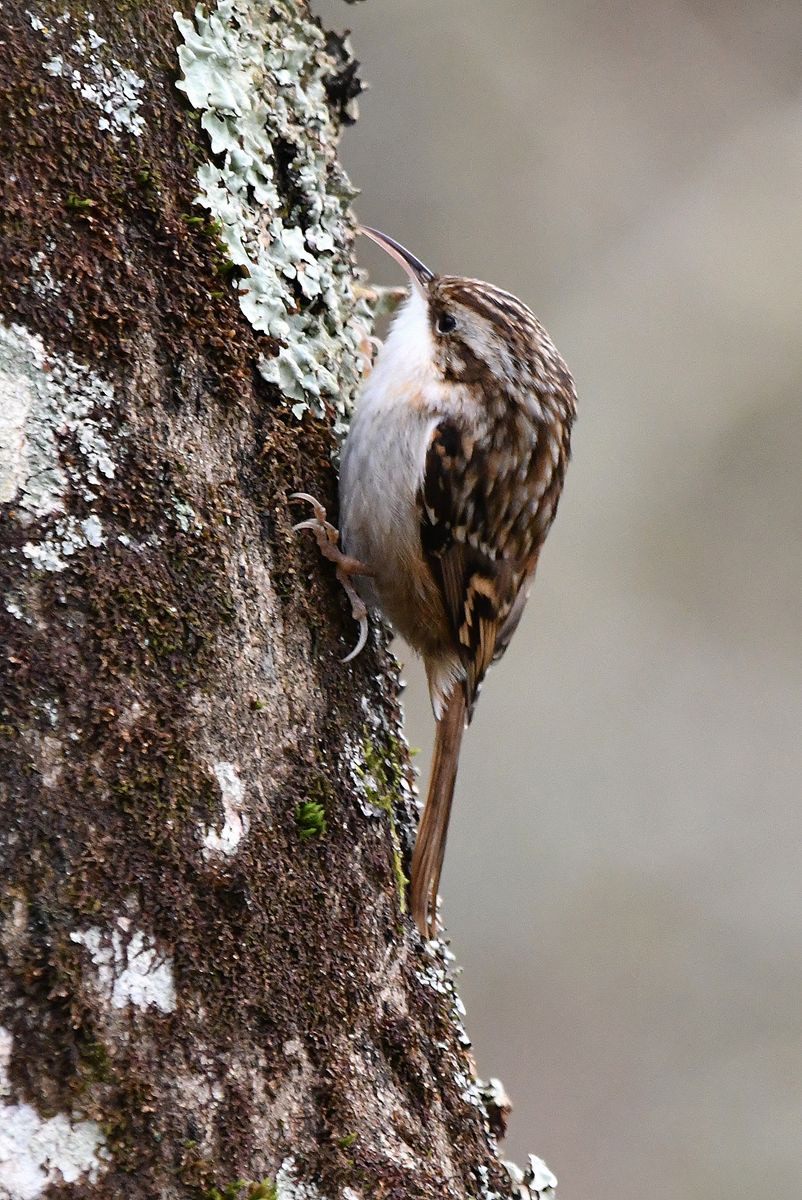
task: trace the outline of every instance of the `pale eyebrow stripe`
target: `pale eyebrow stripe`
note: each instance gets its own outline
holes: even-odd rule
[[[537,321],[531,310],[521,301],[510,293],[478,280],[466,279],[455,279],[453,285],[446,284],[446,291],[450,291],[456,300],[460,300],[479,314],[491,318],[500,314],[506,317],[513,317],[535,326]]]

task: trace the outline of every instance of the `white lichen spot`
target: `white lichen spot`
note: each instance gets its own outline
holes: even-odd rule
[[[30,284],[33,294],[40,300],[51,300],[60,296],[63,289],[61,282],[54,278],[47,264],[47,256],[44,251],[40,251],[30,257]],[[55,248],[55,243],[48,238],[47,250],[52,253]]]
[[[102,532],[102,526],[100,520],[95,514],[92,514],[79,523],[87,545],[97,548],[104,544],[105,538]]]
[[[487,1166],[483,1164],[474,1169],[474,1173],[476,1177],[478,1185],[478,1200],[505,1200],[495,1189],[491,1188],[489,1180],[489,1170]]]
[[[48,358],[41,338],[18,325],[5,326],[0,322],[0,503],[13,504],[18,521],[25,527],[41,519],[53,518],[45,537],[25,543],[21,553],[42,570],[62,571],[79,548],[103,546],[105,540],[99,518],[93,512],[81,520],[71,516],[55,516],[64,512],[68,491],[75,490],[85,501],[95,500],[101,480],[113,478],[115,471],[109,436],[111,424],[106,412],[114,400],[111,386],[67,353],[57,359]]]
[[[181,501],[174,501],[173,507],[178,527],[184,532],[188,532],[192,529],[197,531],[202,529],[202,525],[198,518],[194,509],[188,503]]]
[[[97,985],[100,992],[113,1008],[121,1009],[131,1005],[143,1010],[152,1006],[165,1013],[174,1012],[176,1001],[172,961],[170,957],[159,953],[140,930],[132,930],[129,918],[119,917],[110,933],[95,927],[70,933],[71,941],[84,946],[89,952],[93,963],[97,968]]]
[[[15,600],[7,598],[5,604],[6,611],[16,619],[19,620],[26,620],[23,610]]]
[[[276,1175],[275,1183],[276,1193],[276,1200],[324,1200],[323,1195],[315,1185],[298,1181],[296,1177],[295,1159],[291,1156],[284,1159]]]
[[[40,419],[39,408],[47,408],[47,398],[40,385],[44,355],[41,341],[19,326],[5,327],[0,322],[0,503],[11,503],[22,492],[21,505],[39,516],[57,510],[66,480],[51,451],[54,439],[51,421]],[[45,424],[43,434],[38,439],[33,427]]]
[[[445,942],[438,938],[425,941],[424,946],[426,961],[422,969],[415,972],[415,976],[422,985],[449,999],[451,1007],[451,1019],[461,1044],[467,1048],[471,1045],[463,1020],[465,1009],[457,991],[453,976],[453,966],[456,958]],[[464,1082],[457,1072],[457,1086],[464,1087]]]
[[[512,1108],[511,1102],[502,1081],[497,1077],[491,1077],[485,1081],[476,1080],[482,1096],[483,1102],[503,1112],[510,1112]]]
[[[46,540],[39,542],[28,541],[22,545],[22,554],[39,569],[54,572],[60,572],[67,568],[69,561],[77,551],[89,547],[100,548],[105,542],[100,520],[94,513],[82,520],[70,516],[57,520]]]
[[[200,115],[214,158],[199,167],[197,201],[216,221],[230,260],[248,274],[237,282],[241,309],[254,328],[281,341],[280,353],[259,363],[262,374],[294,402],[291,407],[297,418],[310,408],[321,417],[330,405],[342,430],[365,363],[359,347],[370,316],[351,290],[351,268],[345,249],[351,221],[348,204],[354,192],[336,161],[337,130],[328,105],[325,83],[336,67],[317,24],[301,16],[297,5],[280,0],[268,7],[252,0],[219,0],[210,13],[197,4],[193,21],[178,13],[173,16],[184,40],[177,51],[183,76],[177,85]],[[281,192],[274,146],[282,146],[282,170],[290,174],[298,199],[290,215]]]
[[[516,1188],[519,1200],[553,1200],[558,1181],[556,1177],[549,1169],[543,1160],[535,1155],[529,1155],[527,1167],[523,1170],[515,1164],[507,1161],[503,1164]],[[496,1193],[490,1193],[486,1200],[494,1200]]]
[[[454,1075],[454,1081],[460,1093],[462,1099],[470,1105],[481,1109],[485,1106],[482,1095],[476,1080],[465,1072],[457,1071]]]
[[[69,62],[60,54],[55,55],[41,65],[50,76],[66,78],[73,90],[100,110],[98,129],[111,131],[116,141],[121,131],[139,137],[145,128],[145,122],[139,111],[143,103],[141,93],[145,86],[145,80],[100,49],[107,43],[91,26],[94,17],[89,13],[87,31],[78,35],[69,49]],[[35,24],[31,17],[31,26],[49,36],[41,23]],[[66,11],[58,22],[66,24],[73,18]]]
[[[218,762],[212,767],[220,788],[224,815],[224,822],[221,828],[208,827],[204,832],[203,841],[203,855],[207,860],[217,855],[231,856],[236,852],[243,837],[249,832],[249,817],[243,812],[244,798],[244,788],[235,765],[228,762]]]
[[[110,409],[114,395],[111,386],[67,353],[59,359],[48,359],[41,338],[19,325],[7,327],[0,323],[0,498],[4,502],[17,501],[17,507],[33,519],[64,510],[63,500],[68,484],[98,486],[101,476],[112,479],[115,469],[107,433],[111,423],[101,410]],[[59,442],[70,440],[82,460],[78,466],[66,470],[59,461]]]
[[[11,1035],[7,1029],[0,1027],[0,1196],[7,1200],[36,1200],[51,1185],[76,1183],[81,1180],[96,1181],[108,1158],[104,1136],[99,1126],[93,1121],[75,1119],[63,1113],[43,1119],[32,1106],[26,1103],[14,1103],[9,1071],[13,1046]]]

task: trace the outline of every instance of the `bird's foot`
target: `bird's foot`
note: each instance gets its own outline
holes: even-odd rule
[[[349,598],[353,619],[359,624],[360,632],[356,647],[341,661],[350,662],[364,649],[368,634],[367,610],[352,581],[352,576],[359,574],[371,575],[372,571],[358,560],[345,554],[339,547],[339,530],[328,521],[325,507],[310,494],[299,492],[290,495],[290,500],[298,500],[311,504],[314,516],[294,525],[292,531],[311,530],[314,534],[322,555],[335,564],[337,578]]]
[[[361,340],[359,346],[359,350],[362,360],[362,371],[363,379],[367,379],[373,367],[374,361],[383,344],[380,338],[372,335],[365,335]]]
[[[378,319],[392,317],[408,294],[407,287],[366,286],[362,284],[356,284],[353,289],[355,298],[362,301],[371,311],[371,325]],[[359,332],[359,353],[362,360],[362,370],[363,380],[368,377],[372,369],[376,356],[382,347],[381,339],[369,333],[361,321],[357,328]]]
[[[409,292],[407,286],[393,286],[389,287],[377,285],[366,286],[358,283],[353,287],[355,299],[364,301],[371,310],[374,319],[393,315],[408,296]]]

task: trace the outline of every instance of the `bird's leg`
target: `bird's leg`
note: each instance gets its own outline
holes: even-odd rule
[[[290,499],[303,501],[312,505],[314,516],[294,525],[293,532],[308,529],[315,534],[321,554],[335,564],[337,578],[349,598],[353,619],[360,625],[360,632],[356,647],[341,661],[348,662],[355,658],[364,648],[368,633],[367,609],[352,583],[352,575],[373,575],[371,569],[358,560],[345,554],[338,546],[339,530],[327,520],[326,508],[310,494],[300,492],[291,494]]]

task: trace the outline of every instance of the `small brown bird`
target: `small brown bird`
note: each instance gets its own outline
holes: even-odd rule
[[[504,653],[521,617],[533,579],[540,549],[555,516],[569,456],[576,397],[572,376],[542,326],[524,303],[499,288],[473,279],[437,275],[389,236],[365,227],[361,230],[400,263],[412,281],[409,296],[396,316],[358,401],[343,451],[340,478],[340,517],[343,552],[337,548],[338,531],[325,521],[325,511],[307,494],[295,494],[315,506],[315,516],[295,527],[314,529],[324,554],[334,561],[362,630],[351,659],[363,648],[367,634],[366,605],[378,607],[402,637],[423,657],[437,729],[430,785],[412,861],[411,911],[424,937],[435,933],[437,896],[463,732],[473,713],[481,683],[490,664]]]

